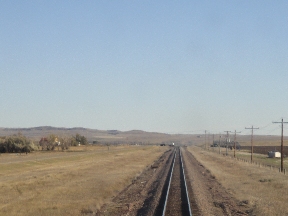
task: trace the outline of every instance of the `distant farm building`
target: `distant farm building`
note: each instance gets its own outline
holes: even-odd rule
[[[268,153],[268,157],[271,158],[280,158],[281,157],[281,153],[278,151],[269,151]]]

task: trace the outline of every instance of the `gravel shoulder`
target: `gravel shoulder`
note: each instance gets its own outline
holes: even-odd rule
[[[187,182],[190,186],[190,193],[194,198],[200,212],[199,215],[209,215],[213,216],[232,215],[248,215],[253,211],[246,201],[239,201],[234,197],[216,180],[215,176],[211,174],[209,170],[205,168],[202,164],[198,162],[191,152],[183,150],[182,152],[186,171]]]
[[[255,215],[268,216],[273,215],[277,216],[288,215],[288,205],[287,207],[288,194],[284,192],[288,190],[288,185],[287,176],[272,167],[267,166],[257,163],[252,163],[248,160],[239,159],[240,152],[236,154],[236,158],[220,154],[212,149],[208,150],[193,146],[186,148],[194,155],[198,162],[205,166],[205,167],[225,189],[230,194],[238,200],[238,204],[249,207],[252,211],[248,215]]]

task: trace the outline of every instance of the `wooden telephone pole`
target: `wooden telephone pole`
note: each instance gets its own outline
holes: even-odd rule
[[[213,142],[212,140],[213,152],[215,150],[214,147],[215,149],[214,144],[214,133],[213,136]]]
[[[205,129],[205,149],[207,150],[206,135],[207,131]]]
[[[253,130],[256,129],[260,129],[258,128],[254,128],[252,124],[252,128],[246,128],[245,126],[245,129],[251,129],[252,130],[251,139],[251,164],[253,160]]]
[[[234,159],[236,156],[236,151],[235,153],[236,149],[236,133],[242,133],[240,132],[236,132],[236,131],[235,129],[234,140]]]
[[[221,133],[219,136],[219,154],[221,154]]]
[[[283,127],[284,123],[288,123],[288,122],[284,122],[283,119],[283,117],[281,122],[271,122],[274,123],[281,123],[282,128],[281,133],[281,172],[283,172],[284,171],[283,166],[283,160],[284,154],[283,139]]]
[[[226,157],[228,154],[228,144],[229,132],[232,132],[230,131],[225,131],[223,132],[227,132],[226,139]]]

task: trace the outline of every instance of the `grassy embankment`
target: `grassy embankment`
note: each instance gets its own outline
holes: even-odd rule
[[[250,204],[254,209],[254,215],[280,215],[288,215],[288,207],[286,204],[288,200],[288,195],[286,192],[288,188],[288,176],[278,172],[275,170],[271,170],[265,167],[260,167],[257,165],[235,160],[216,153],[216,152],[204,150],[198,147],[188,147],[189,151],[192,152],[199,162],[203,164],[228,191],[239,200],[248,200]]]
[[[73,148],[68,152],[34,152],[29,155],[5,154],[0,155],[0,215],[81,215],[81,213],[90,213],[94,212],[107,202],[120,191],[130,184],[132,179],[138,175],[164,152],[167,148],[152,146],[147,147],[143,146],[132,146],[110,147],[108,152],[108,146],[104,147],[77,147]]]

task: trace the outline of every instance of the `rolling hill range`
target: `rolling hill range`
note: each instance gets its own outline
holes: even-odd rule
[[[34,141],[39,141],[42,137],[46,137],[50,135],[50,134],[54,134],[60,137],[64,137],[73,136],[78,133],[79,134],[86,137],[90,143],[95,142],[103,144],[158,144],[162,143],[169,144],[175,143],[180,144],[196,144],[199,140],[199,136],[197,139],[197,135],[169,134],[152,132],[147,132],[139,130],[126,131],[110,130],[103,130],[91,129],[79,127],[69,128],[58,127],[44,126],[39,127],[23,128],[0,128],[0,136],[7,136],[15,134],[20,133]]]
[[[152,132],[148,132],[140,130],[123,131],[115,130],[102,130],[92,129],[80,127],[66,128],[62,127],[40,126],[41,127],[21,128],[0,128],[0,136],[7,136],[15,134],[20,133],[36,142],[38,142],[42,137],[46,137],[53,134],[59,137],[66,137],[75,136],[77,133],[83,136],[85,136],[90,143],[96,142],[102,144],[159,144],[164,143],[169,145],[173,143],[182,145],[201,144],[205,143],[205,134],[171,134]],[[280,145],[280,136],[258,135],[254,135],[254,145],[265,146],[276,146]],[[237,135],[237,141],[242,145],[246,146],[250,146],[251,140],[251,135]],[[213,138],[213,134],[207,134],[206,138],[206,142],[208,146],[212,144]],[[234,138],[233,132],[230,135],[230,141],[233,142]],[[217,140],[219,139],[219,134],[215,134],[214,139]],[[225,140],[226,136],[222,134],[221,141]],[[288,137],[284,137],[284,142],[288,141]]]

